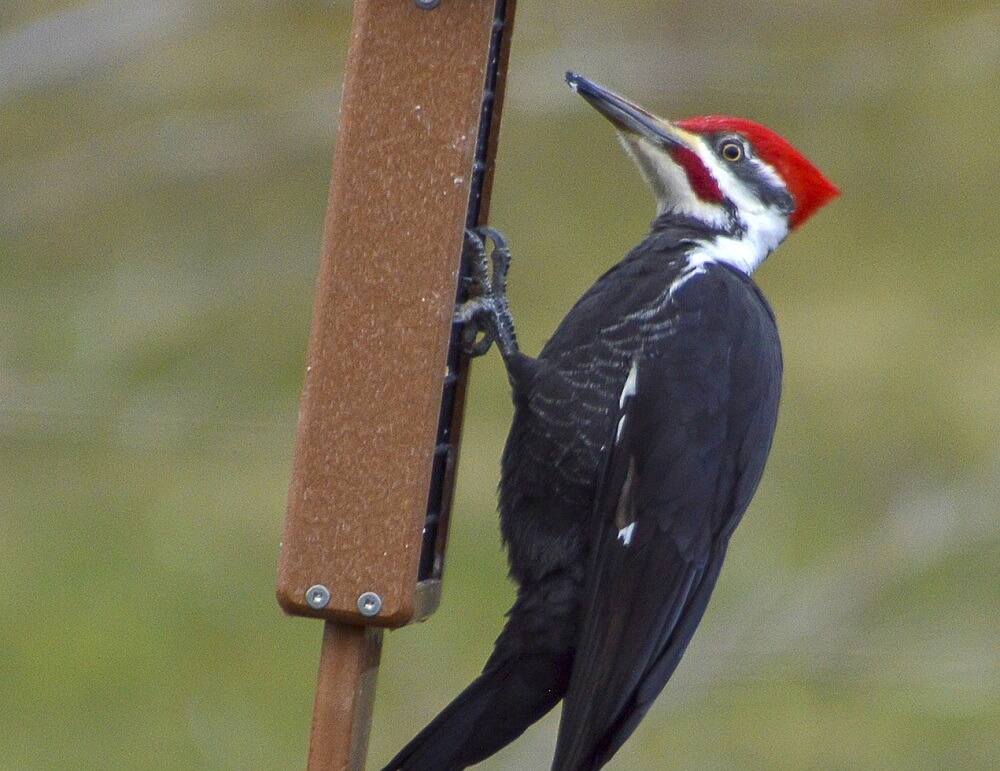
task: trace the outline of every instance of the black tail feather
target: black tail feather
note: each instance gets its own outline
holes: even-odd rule
[[[384,771],[456,771],[477,763],[494,753],[521,735],[526,728],[546,714],[564,695],[568,682],[571,657],[530,656],[493,663],[384,767]]]

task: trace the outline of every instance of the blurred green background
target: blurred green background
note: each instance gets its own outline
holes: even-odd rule
[[[612,86],[668,117],[721,112],[756,118],[785,134],[843,188],[843,197],[792,238],[758,273],[779,317],[787,359],[783,409],[768,472],[732,547],[713,605],[676,676],[612,768],[995,768],[999,766],[1000,309],[997,244],[1000,10],[995,2],[586,2],[521,0],[491,218],[516,250],[510,293],[523,348],[535,353],[579,294],[646,232],[652,201],[604,122],[564,86],[567,67]],[[272,595],[351,10],[349,3],[312,0],[25,0],[0,9],[0,768],[301,768],[305,762],[320,624],[282,616]],[[377,768],[478,672],[512,599],[494,513],[499,454],[510,416],[507,386],[497,356],[474,365],[443,604],[430,622],[387,635],[369,761]],[[555,713],[483,768],[544,769],[552,755]]]

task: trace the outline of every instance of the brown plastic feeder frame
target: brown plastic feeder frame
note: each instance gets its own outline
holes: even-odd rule
[[[461,287],[463,230],[486,221],[515,0],[443,0],[438,4],[416,0],[356,0],[324,238],[277,581],[278,602],[287,613],[326,619],[309,757],[310,769],[362,768],[383,628],[396,628],[428,616],[438,605],[467,366],[460,354],[451,315]]]

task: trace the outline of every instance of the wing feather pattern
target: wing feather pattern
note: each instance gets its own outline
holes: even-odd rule
[[[642,705],[635,700],[638,692],[662,659],[676,649],[684,650],[697,623],[682,624],[693,601],[712,591],[705,583],[708,553],[685,544],[690,527],[679,528],[680,536],[661,526],[660,512],[642,505],[651,484],[640,473],[644,452],[637,414],[644,402],[640,394],[623,406],[624,423],[610,457],[595,517],[600,519],[601,535],[593,557],[582,630],[564,708],[553,769],[599,768],[604,757],[628,737],[617,730],[641,709],[629,733],[652,701]],[[685,631],[684,639],[678,639],[677,630]]]
[[[717,307],[733,310],[742,322],[706,328],[704,316],[677,307],[671,325],[697,324],[699,334],[677,334],[660,350],[639,355],[634,393],[623,399],[616,432],[598,488],[592,532],[599,533],[594,544],[581,631],[564,704],[553,771],[578,771],[601,768],[635,729],[676,668],[701,619],[719,575],[729,539],[760,478],[774,426],[780,380],[780,351],[766,304],[754,308],[750,292],[734,291],[732,278],[724,274],[721,281],[698,283],[724,295]]]

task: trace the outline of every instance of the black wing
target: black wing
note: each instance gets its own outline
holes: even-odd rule
[[[564,707],[553,768],[567,771],[602,767],[631,734],[677,666],[703,614],[720,571],[728,539],[757,486],[773,433],[780,382],[780,351],[771,315],[757,290],[731,275],[693,285],[673,322],[675,331],[662,351],[638,357],[634,394],[622,400],[621,417],[595,507],[596,541],[583,624]],[[722,314],[706,319],[705,307]]]

